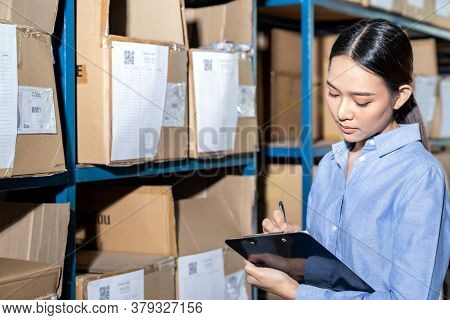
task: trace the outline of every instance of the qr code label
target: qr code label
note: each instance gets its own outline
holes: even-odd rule
[[[99,286],[100,300],[110,300],[110,286],[101,286],[100,288]]]
[[[124,64],[127,65],[134,65],[135,63],[135,53],[136,52],[132,51],[125,50],[124,53]]]
[[[190,262],[188,265],[188,273],[189,275],[193,275],[197,274],[197,262]]]
[[[206,59],[202,60],[204,61],[204,71],[212,71],[213,66],[212,59]]]

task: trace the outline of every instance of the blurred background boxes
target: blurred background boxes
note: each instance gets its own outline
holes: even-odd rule
[[[180,0],[124,1],[95,0],[93,1],[79,1],[77,5],[77,63],[78,67],[77,94],[78,162],[90,164],[127,165],[150,160],[166,160],[186,158],[188,153],[188,132],[186,99],[187,73],[187,53],[185,46],[183,11]],[[156,154],[145,159],[140,156],[145,153],[146,144],[141,147],[147,136],[143,135],[148,127],[136,128],[130,124],[125,130],[130,130],[132,144],[140,150],[137,157],[129,155],[129,159],[112,159],[113,124],[115,120],[128,122],[128,119],[112,119],[112,95],[117,94],[112,91],[113,84],[111,79],[112,65],[110,60],[112,52],[111,41],[116,41],[167,46],[169,51],[166,102],[154,107],[165,112],[159,139],[150,136],[151,144],[157,144]],[[136,92],[128,92],[130,100]]]
[[[0,299],[36,299],[48,296],[60,296],[62,288],[62,278],[68,230],[69,214],[69,204],[36,204],[14,203],[0,203],[0,261]]]

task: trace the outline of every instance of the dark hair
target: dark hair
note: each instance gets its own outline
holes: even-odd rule
[[[343,55],[348,56],[361,66],[366,69],[381,77],[392,94],[396,93],[401,85],[407,84],[413,85],[413,54],[411,44],[408,37],[402,29],[389,21],[382,19],[364,19],[359,21],[341,33],[333,45],[329,59],[330,63],[333,57]],[[401,108],[394,110],[394,118],[398,124],[406,124],[419,123],[421,137],[421,141],[425,148],[430,151],[428,140],[422,116],[413,94]]]

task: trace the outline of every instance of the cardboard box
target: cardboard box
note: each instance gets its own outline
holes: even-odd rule
[[[449,188],[450,186],[450,152],[446,151],[440,151],[442,152],[433,153],[434,156],[440,161],[442,166],[445,171],[447,184],[447,188]]]
[[[37,90],[46,90],[51,89],[53,96],[53,105],[56,122],[56,134],[36,133],[38,134],[18,134],[17,136],[13,168],[0,170],[0,176],[4,178],[10,177],[37,176],[46,176],[66,171],[62,138],[62,134],[55,79],[52,48],[50,36],[30,28],[17,28],[18,48],[18,81],[19,87],[31,87]]]
[[[417,103],[421,112],[422,118],[426,127],[427,131],[428,137],[439,136],[440,126],[437,125],[439,120],[435,115],[440,114],[439,97],[439,80],[440,80],[438,76],[415,76],[414,83],[414,96]]]
[[[185,199],[177,202],[178,228],[178,235],[179,255],[177,267],[177,299],[225,299],[235,298],[246,299],[251,296],[250,287],[246,285],[243,258],[230,249],[225,247],[224,241],[229,238],[242,236],[239,226],[233,218],[230,209],[222,198],[211,197],[202,199]],[[214,219],[211,219],[211,211],[214,207]]]
[[[436,40],[433,38],[428,38],[426,39],[411,40],[411,43],[413,51],[414,67],[413,65],[415,75],[432,76],[438,76],[438,68],[437,53]]]
[[[271,77],[271,108],[270,112],[271,120],[271,142],[284,142],[291,143],[291,146],[296,146],[300,143],[302,131],[302,112],[303,98],[301,92],[301,76],[288,73],[279,73],[272,70]],[[320,120],[322,111],[320,107],[322,90],[319,84],[315,84],[311,93],[313,95],[312,118],[312,135],[313,141],[317,140],[321,138],[321,125]]]
[[[110,4],[110,0],[95,0],[91,1],[78,1],[77,6],[77,63],[78,67],[77,92],[78,163],[99,164],[126,166],[146,161],[158,161],[187,158],[188,154],[187,98],[184,96],[185,115],[183,125],[162,127],[161,133],[156,156],[145,159],[132,159],[121,161],[111,161],[112,125],[112,82],[111,78],[112,64],[111,60],[112,52],[111,41],[164,45],[169,46],[168,83],[181,85],[180,95],[186,95],[187,75],[187,51],[185,47],[185,28],[180,0],[151,0],[115,1]],[[113,31],[118,34],[113,35]]]
[[[117,187],[87,186],[79,189],[77,196],[79,201],[79,213],[80,221],[77,232],[77,243],[84,245],[84,249],[77,253],[77,268],[82,271],[90,273],[77,277],[77,299],[95,299],[100,293],[95,289],[89,290],[89,286],[107,286],[111,287],[111,299],[175,299],[174,258],[177,254],[175,227],[174,204],[170,187],[129,187],[125,186]],[[119,291],[123,279],[127,280],[129,291]],[[100,283],[95,281],[102,279]]]
[[[56,265],[13,259],[0,258],[0,299],[5,300],[19,300],[32,299],[51,294],[57,291],[59,285],[61,274],[61,268],[57,265]]]
[[[450,78],[446,77],[447,78],[441,78],[438,84],[437,93],[438,91],[438,97],[432,121],[429,128],[429,137],[438,139],[443,138],[450,138],[450,82]]]
[[[53,34],[58,7],[58,0],[0,0],[0,19],[8,22],[22,26],[30,26],[35,28],[48,34]]]
[[[274,28],[271,32],[271,70],[272,70],[278,73],[285,73],[294,74],[300,76],[302,73],[302,63],[301,34],[297,32]],[[313,44],[313,51],[312,55],[313,59],[313,83],[320,83],[322,75],[320,59],[319,52],[320,54],[319,42],[317,38],[315,38]]]
[[[77,230],[77,243],[82,244],[89,242],[85,249],[167,256],[176,256],[177,252],[176,246],[175,229],[174,204],[170,187],[161,187],[143,186],[139,187],[117,186],[113,187],[105,186],[81,186],[77,191],[78,207],[77,211],[79,219]]]
[[[339,35],[329,35],[320,37],[320,43],[322,62],[322,80],[323,78],[322,87],[322,99],[321,103],[322,125],[322,135],[324,140],[331,141],[337,141],[342,139],[342,135],[339,129],[330,112],[326,102],[326,97],[328,93],[328,87],[326,84],[328,77],[329,57],[332,49],[332,47],[338,36]]]
[[[255,102],[254,110],[247,115],[239,115],[237,120],[235,141],[233,149],[214,152],[202,152],[198,147],[199,138],[197,132],[197,113],[194,84],[195,75],[193,70],[192,55],[194,51],[205,51],[201,47],[210,46],[214,43],[222,41],[230,41],[237,44],[251,45],[253,37],[253,5],[252,0],[236,0],[225,4],[196,8],[187,8],[185,13],[188,30],[187,35],[190,49],[189,83],[189,111],[190,137],[189,156],[193,158],[220,157],[232,154],[250,153],[259,151],[259,142],[256,109],[256,81],[253,70],[253,57],[247,53],[239,53],[239,97],[242,98],[242,91],[247,93],[247,100]],[[254,89],[247,91],[243,91],[245,87]]]
[[[363,6],[367,6],[376,8],[384,10],[389,12],[401,14],[403,11],[404,4],[404,0],[362,0],[361,2]]]
[[[0,240],[0,257],[6,259],[16,259],[2,265],[12,270],[20,271],[16,278],[11,270],[11,278],[21,282],[24,276],[29,278],[31,282],[27,290],[18,290],[17,293],[27,295],[16,299],[40,298],[45,295],[55,294],[60,295],[62,287],[60,276],[63,270],[69,219],[69,204],[36,204],[14,203],[0,203]],[[32,275],[37,275],[36,280],[31,280]],[[3,270],[0,274],[7,274]],[[42,279],[40,273],[44,275]]]
[[[431,18],[433,24],[444,29],[450,29],[450,6],[446,0],[431,0],[428,2],[430,2],[434,5],[433,9],[434,13]]]
[[[89,272],[89,273],[78,275],[76,279],[76,300],[86,300],[100,298],[111,300],[133,299],[158,300],[175,300],[175,259],[171,257],[162,257],[129,253],[125,253],[101,251],[81,251],[77,256],[77,265],[79,269]]]

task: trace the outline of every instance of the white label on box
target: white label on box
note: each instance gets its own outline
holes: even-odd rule
[[[0,24],[0,169],[8,168],[12,168],[15,154],[15,149],[17,134],[17,109],[18,87],[17,62],[16,25]]]
[[[239,85],[239,96],[238,113],[239,117],[245,117],[254,118],[256,115],[256,86],[252,85]]]
[[[186,83],[167,83],[167,89],[164,112],[163,127],[184,127],[185,125],[186,96]]]
[[[217,52],[196,51],[192,53],[193,61],[194,90],[195,96],[197,131],[197,146],[199,152],[213,152],[233,150],[235,145],[236,130],[238,115],[237,108],[239,96],[239,81],[238,58],[237,54]]]
[[[392,0],[372,0],[371,3],[372,6],[375,7],[381,8],[386,10],[390,10],[393,9],[394,1]]]
[[[224,262],[222,249],[218,249],[202,253],[186,256],[178,257],[178,267],[179,298],[185,300],[224,300],[225,296],[225,285]]]
[[[54,106],[53,90],[50,88],[44,88],[23,86],[19,86],[18,105],[18,134],[57,134],[56,120]]]
[[[440,137],[443,138],[450,138],[450,79],[446,79],[442,80],[440,85],[441,103],[441,122]]]
[[[417,8],[424,9],[425,4],[425,0],[407,0],[407,4],[410,6],[412,6]]]
[[[437,15],[442,16],[446,18],[449,18],[450,16],[450,4],[448,0],[435,0],[435,11]]]
[[[244,270],[241,270],[237,272],[229,275],[225,276],[226,287],[225,296],[225,300],[248,300],[248,296],[246,288],[246,274]]]
[[[89,282],[87,286],[87,296],[88,300],[144,300],[144,269],[139,270],[119,275],[100,279]]]
[[[165,105],[168,64],[168,46],[112,41],[112,136],[111,161],[142,159],[155,156],[159,143]]]
[[[428,123],[432,121],[434,116],[435,108],[437,100],[436,93],[436,89],[438,78],[433,76],[415,76],[415,98],[420,110],[424,121]]]

